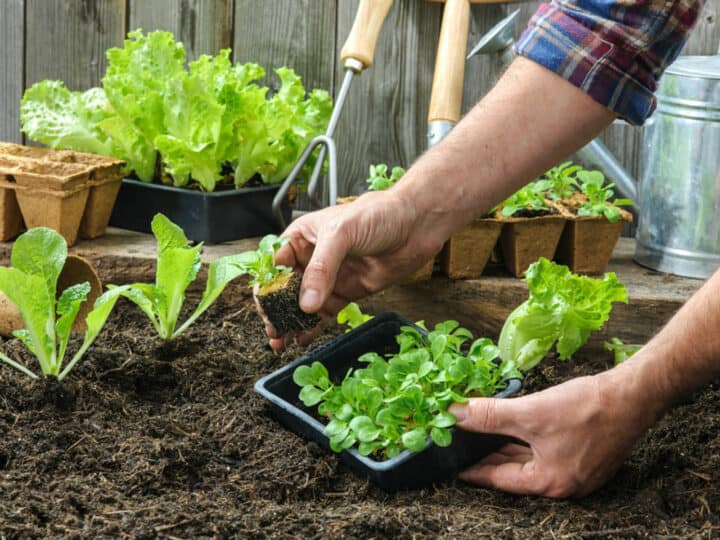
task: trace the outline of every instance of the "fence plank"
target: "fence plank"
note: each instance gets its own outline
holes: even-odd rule
[[[70,89],[84,89],[99,85],[107,63],[105,53],[108,48],[122,45],[125,26],[126,0],[27,0],[25,61],[26,65],[26,85],[45,79],[62,79]]]
[[[2,11],[0,15],[0,51],[4,51],[0,56],[0,141],[22,142],[22,136],[20,132],[19,111],[19,106],[23,90],[24,0],[4,0]]]
[[[129,30],[140,28],[146,31],[162,29],[172,32],[178,40],[183,42],[186,49],[188,60],[193,60],[203,54],[216,54],[220,49],[232,46],[232,0],[129,0]]]
[[[339,124],[336,138],[338,149],[340,194],[348,194],[364,192],[369,164],[383,162],[393,165],[409,166],[426,147],[427,118],[435,56],[440,27],[442,7],[439,3],[414,2],[395,2],[379,35],[374,64],[354,81]],[[336,47],[337,57],[351,28],[358,2],[354,0],[340,3],[338,14],[338,37]],[[342,69],[338,64],[336,80],[342,76]]]

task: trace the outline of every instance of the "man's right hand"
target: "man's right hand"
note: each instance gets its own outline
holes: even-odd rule
[[[276,263],[289,266],[303,274],[299,307],[309,313],[317,312],[326,319],[333,316],[348,303],[378,291],[418,269],[441,249],[445,239],[422,234],[427,228],[419,226],[423,216],[418,216],[412,201],[397,196],[394,190],[367,193],[352,203],[330,207],[307,214],[294,221],[281,236],[290,237],[290,242],[277,252]],[[317,332],[312,331],[299,336],[279,336],[272,327],[266,323],[266,330],[271,339],[271,346],[277,350],[284,347],[290,338],[306,344]]]

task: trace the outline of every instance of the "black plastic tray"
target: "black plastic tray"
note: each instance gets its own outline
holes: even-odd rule
[[[255,390],[270,402],[270,411],[279,421],[298,434],[329,449],[329,440],[323,431],[325,426],[316,418],[316,411],[304,406],[298,397],[300,389],[292,380],[293,371],[300,365],[308,365],[315,361],[321,362],[328,370],[331,380],[340,382],[350,367],[356,368],[361,365],[356,359],[364,353],[373,352],[380,354],[397,353],[398,347],[395,338],[402,326],[414,324],[394,313],[385,313],[311,352],[256,382]],[[343,451],[339,456],[353,471],[371,480],[390,493],[400,490],[423,488],[435,483],[451,480],[461,471],[512,440],[506,436],[468,432],[458,429],[453,429],[452,445],[444,448],[439,447],[429,438],[423,451],[417,453],[406,451],[391,459],[384,461],[377,461],[361,455],[355,449]],[[521,380],[512,380],[506,390],[493,396],[497,398],[509,397],[521,389]]]
[[[110,226],[143,232],[151,232],[150,226],[153,216],[159,212],[184,229],[188,239],[211,244],[280,232],[272,212],[272,201],[279,187],[275,185],[244,188],[206,193],[194,190],[124,179],[110,218]],[[283,204],[283,212],[286,222],[290,222],[291,208],[286,198]]]

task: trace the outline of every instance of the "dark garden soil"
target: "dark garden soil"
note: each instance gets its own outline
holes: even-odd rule
[[[266,347],[262,327],[247,296],[238,304],[213,307],[178,343],[163,348],[142,315],[122,300],[105,330],[63,388],[30,382],[5,365],[0,366],[0,538],[71,537],[195,538],[200,537],[275,538],[558,538],[719,537],[720,387],[717,383],[673,411],[640,445],[612,482],[595,494],[581,501],[555,501],[504,494],[459,483],[428,490],[389,495],[353,475],[330,453],[291,434],[267,415],[264,403],[253,391],[254,380],[290,361],[302,351],[298,348],[278,357]],[[530,390],[607,368],[609,359],[577,360],[573,363],[547,365],[527,382]],[[4,351],[28,359],[16,339],[3,343]]]

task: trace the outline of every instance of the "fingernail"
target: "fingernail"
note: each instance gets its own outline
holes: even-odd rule
[[[449,407],[449,412],[455,416],[458,423],[463,422],[467,416],[467,406],[465,405],[454,404]]]
[[[306,312],[314,312],[321,306],[317,305],[320,303],[320,294],[318,290],[312,289],[305,289],[301,294],[300,301],[299,303],[302,310]]]

